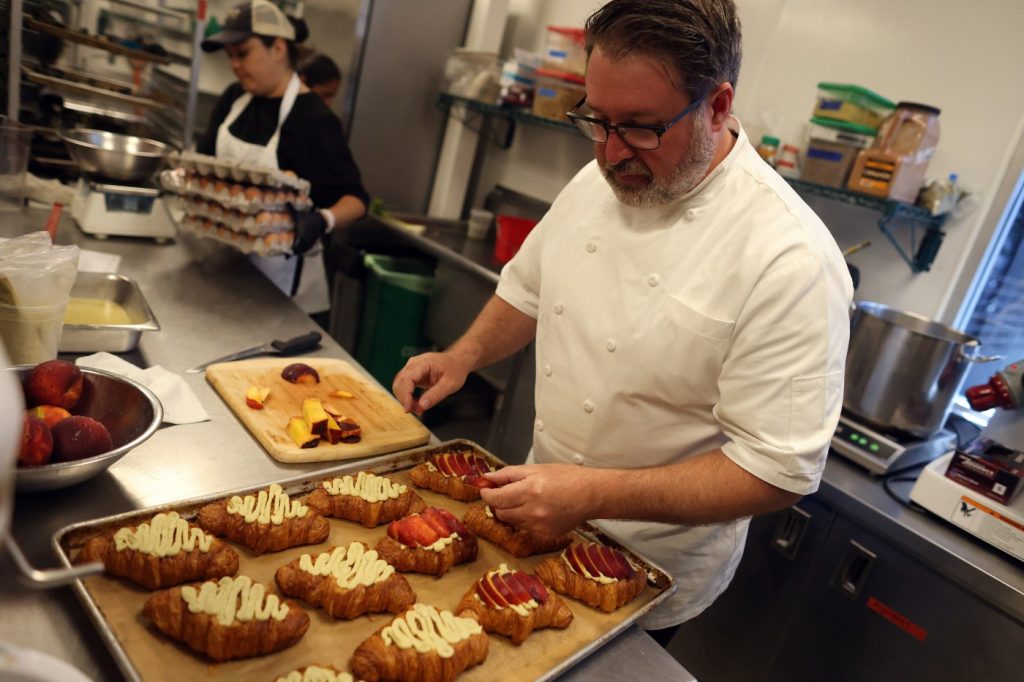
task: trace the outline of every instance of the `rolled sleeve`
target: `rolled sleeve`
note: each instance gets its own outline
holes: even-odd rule
[[[803,254],[768,273],[754,289],[739,317],[733,341],[719,379],[720,401],[713,411],[729,441],[721,448],[733,462],[769,484],[802,495],[816,491],[842,405],[844,365],[849,335],[848,309],[849,295],[834,264],[820,254]]]
[[[498,297],[524,314],[534,319],[538,318],[540,302],[540,276],[541,264],[540,260],[543,229],[545,221],[541,221],[529,234],[517,254],[503,267],[496,291]]]

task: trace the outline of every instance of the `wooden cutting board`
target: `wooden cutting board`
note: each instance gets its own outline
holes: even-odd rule
[[[211,365],[206,371],[206,378],[229,407],[273,458],[284,463],[303,463],[358,458],[394,452],[424,444],[429,438],[429,431],[417,418],[404,412],[398,401],[363,376],[349,363],[340,359],[291,357],[287,358],[263,358]],[[290,416],[302,416],[301,403],[308,397],[317,397],[360,425],[363,438],[356,444],[339,443],[332,445],[324,440],[315,448],[303,449],[298,447],[285,431]],[[281,369],[295,362],[304,363],[314,368],[320,376],[320,384],[293,384],[281,378]],[[245,393],[253,385],[271,389],[262,411],[246,406]],[[330,393],[337,390],[346,391],[356,396],[352,398],[329,397]]]

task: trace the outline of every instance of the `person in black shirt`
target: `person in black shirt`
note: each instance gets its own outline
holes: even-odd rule
[[[294,172],[311,183],[310,195],[316,210],[295,214],[294,254],[301,255],[313,248],[327,232],[355,221],[364,215],[370,199],[361,182],[360,173],[347,144],[341,122],[316,94],[300,82],[295,70],[298,46],[309,34],[304,21],[290,18],[268,0],[253,0],[236,7],[226,19],[222,30],[202,41],[203,51],[225,50],[238,81],[227,88],[214,108],[206,136],[199,142],[198,152],[236,161],[267,165]],[[255,258],[258,267],[308,312],[317,313],[328,308],[327,289],[321,258],[311,260],[303,269],[302,260],[281,257]]]
[[[312,92],[320,97],[329,108],[341,85],[342,73],[333,60],[321,53],[313,53],[301,61],[297,70],[302,81]]]

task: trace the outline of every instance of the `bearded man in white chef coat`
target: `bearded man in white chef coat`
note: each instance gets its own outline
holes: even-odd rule
[[[740,63],[740,26],[732,0],[612,0],[587,20],[586,97],[568,115],[593,143],[596,159],[575,176],[502,273],[496,293],[464,336],[446,351],[413,357],[394,380],[394,392],[407,410],[421,413],[462,386],[467,373],[497,361],[537,339],[536,419],[531,462],[487,475],[499,487],[480,491],[500,519],[542,536],[555,536],[591,519],[675,575],[679,591],[640,623],[665,644],[678,624],[699,614],[728,586],[741,557],[750,516],[784,508],[817,489],[841,405],[852,284],[837,245],[822,222],[755,151],[731,109]]]

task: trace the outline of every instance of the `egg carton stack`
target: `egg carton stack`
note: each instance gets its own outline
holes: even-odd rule
[[[180,224],[183,230],[227,244],[247,254],[271,255],[289,253],[294,238],[293,221],[288,205],[299,211],[306,210],[313,205],[309,197],[310,183],[291,172],[243,163],[236,163],[192,152],[173,153],[169,158],[172,169],[161,173],[160,180],[163,188],[177,196],[176,206],[185,214]]]

